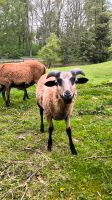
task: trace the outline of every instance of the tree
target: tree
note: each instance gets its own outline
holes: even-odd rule
[[[11,0],[2,0],[2,2],[0,2],[0,48],[0,54],[3,55],[7,55],[7,57],[18,57],[22,54],[31,54],[32,37],[33,37],[31,26],[31,7],[28,1],[29,0],[21,0],[17,1]]]
[[[6,54],[10,56],[15,55],[13,56],[24,55],[30,56],[34,53],[33,49],[36,43],[40,46],[40,48],[46,45],[47,39],[52,32],[58,37],[61,42],[61,51],[62,59],[63,63],[73,63],[79,61],[80,57],[87,61],[94,62],[101,62],[108,59],[108,48],[110,44],[110,35],[109,24],[110,15],[109,17],[108,12],[112,12],[109,6],[109,3],[107,7],[107,0],[48,0],[36,0],[32,1],[28,0],[0,0],[0,54],[2,55]]]
[[[105,61],[108,59],[109,55],[108,47],[110,46],[110,35],[109,22],[109,18],[110,18],[107,11],[106,10],[106,5],[105,0],[97,0],[93,3],[94,2],[90,0],[89,3],[88,0],[86,2],[86,3],[88,2],[85,10],[86,12],[86,18],[87,16],[86,23],[87,23],[86,25],[88,28],[85,32],[81,38],[80,49],[80,54],[83,59],[84,57],[84,60],[89,61],[93,63],[97,63]],[[91,6],[93,5],[93,7]]]
[[[57,36],[53,33],[52,32],[49,38],[48,36],[48,39],[46,41],[46,45],[42,47],[38,54],[38,56],[44,60],[48,66],[49,68],[56,62],[60,60],[60,41]]]
[[[63,33],[63,35],[61,37],[61,48],[62,60],[63,64],[70,64],[75,62],[75,59],[77,59],[78,53],[78,48],[76,48],[77,45],[76,44],[74,36],[74,30],[73,32],[71,28],[71,32],[70,29],[69,29],[67,33]]]
[[[108,59],[109,55],[108,47],[109,47],[111,43],[110,44],[109,31],[109,17],[107,13],[106,12],[102,12],[99,16],[98,18],[98,22],[96,26],[95,33],[95,50],[94,55],[93,62],[97,63],[105,61]]]
[[[61,44],[62,60],[64,64],[69,63],[74,63],[78,61],[79,59],[79,53],[80,41],[83,30],[84,22],[84,0],[65,0],[64,15],[63,13],[64,18],[63,29],[61,29],[62,31],[60,38],[61,38]]]
[[[91,32],[91,33],[87,31],[83,32],[83,34],[81,38],[79,52],[80,56],[80,60],[86,62],[92,62],[94,56],[95,48],[95,38],[94,33]]]
[[[41,46],[45,45],[46,40],[50,35],[52,32],[56,34],[59,38],[60,37],[61,31],[61,27],[63,26],[61,22],[62,22],[62,17],[64,4],[65,0],[54,0],[56,1],[48,0],[37,0],[39,1],[35,1],[34,4],[35,21],[37,27],[36,30],[36,37]]]
[[[11,0],[4,0],[0,8],[0,39],[1,53],[2,55],[6,54],[11,55],[9,54],[15,53],[16,50],[19,49],[20,45],[19,37],[21,33],[22,19],[21,15],[20,14],[22,10],[22,8],[21,4]]]

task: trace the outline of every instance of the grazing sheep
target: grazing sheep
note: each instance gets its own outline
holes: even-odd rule
[[[85,83],[89,80],[88,79],[83,77],[77,79],[77,75],[81,74],[82,75],[86,75],[79,69],[73,69],[73,70],[66,72],[62,72],[56,71],[50,72],[47,76],[46,74],[41,77],[38,82],[38,86],[36,88],[36,101],[40,109],[41,122],[40,131],[44,132],[43,116],[43,112],[44,110],[47,119],[48,125],[49,138],[48,141],[48,150],[51,151],[52,147],[52,133],[54,128],[53,127],[52,119],[59,120],[63,120],[64,118],[66,125],[66,131],[69,139],[69,143],[72,154],[76,155],[78,153],[77,152],[74,146],[72,139],[70,124],[70,117],[76,96],[77,93],[75,84],[81,83]]]
[[[24,90],[24,95],[23,100],[26,100],[24,99],[29,97],[28,96],[26,88],[29,87],[34,84],[38,82],[39,78],[44,74],[46,70],[44,65],[41,63],[36,61],[30,60],[31,61],[27,61],[18,63],[7,63],[0,66],[0,82],[2,94],[4,100],[6,104],[6,106],[9,106],[10,104],[10,89],[13,87],[18,88],[16,89]]]

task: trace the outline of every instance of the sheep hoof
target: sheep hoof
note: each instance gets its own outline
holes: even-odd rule
[[[77,152],[75,148],[71,149],[72,156],[73,155],[77,155]]]
[[[44,129],[40,129],[40,132],[43,133],[44,133]]]
[[[48,151],[51,152],[52,151],[52,147],[50,146],[48,146]]]
[[[26,98],[29,99],[29,97],[23,97],[24,102],[26,99]]]
[[[41,132],[44,133],[44,126],[41,126],[40,129]]]
[[[9,107],[10,105],[10,103],[6,101],[6,107]]]
[[[72,156],[77,156],[77,153],[72,153]]]

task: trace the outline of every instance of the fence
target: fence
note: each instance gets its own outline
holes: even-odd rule
[[[35,58],[22,58],[20,59],[0,59],[0,63],[14,63],[23,62],[27,60],[39,60]]]

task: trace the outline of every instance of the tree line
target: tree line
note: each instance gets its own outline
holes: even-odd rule
[[[40,57],[45,60],[50,67],[52,63],[57,61],[65,64],[70,63],[74,63],[78,61],[96,63],[102,62],[108,60],[110,55],[112,52],[111,42],[112,36],[111,27],[112,29],[112,7],[111,3],[107,0],[43,0],[17,0],[0,0],[0,57],[17,58],[23,56],[35,56]]]

